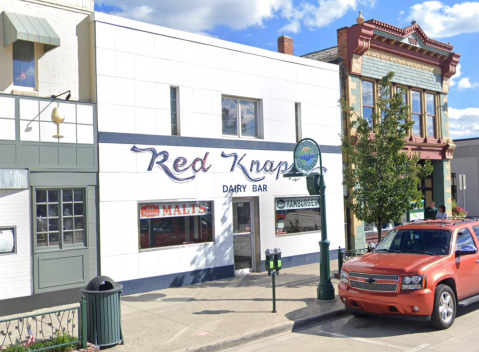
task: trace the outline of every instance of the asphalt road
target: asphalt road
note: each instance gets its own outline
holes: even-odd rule
[[[455,351],[466,352],[479,351],[479,304],[475,304],[468,307],[460,309],[455,322],[450,329],[439,331],[429,327],[428,323],[410,322],[410,321],[364,317],[358,318],[348,315],[342,318],[329,321],[313,327],[292,333],[281,334],[228,350],[245,352],[260,351],[290,352],[295,351],[319,351],[376,352],[403,351],[412,352],[421,351],[425,352],[438,351],[444,352]]]

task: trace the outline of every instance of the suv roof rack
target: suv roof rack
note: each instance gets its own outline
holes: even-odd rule
[[[472,218],[463,218],[447,219],[441,220],[423,219],[415,221],[414,220],[407,223],[405,224],[407,225],[411,224],[418,225],[427,225],[438,224],[442,224],[443,227],[447,225],[450,225],[454,226],[466,223],[475,221],[479,221],[479,217],[474,217]]]

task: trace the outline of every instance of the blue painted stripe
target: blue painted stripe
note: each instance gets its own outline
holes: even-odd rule
[[[303,265],[314,264],[319,263],[320,259],[320,252],[311,253],[300,255],[285,257],[282,258],[282,269],[289,268]],[[338,260],[338,250],[330,250],[330,260]],[[265,261],[262,261],[261,268],[261,272],[265,272]]]
[[[219,267],[208,269],[203,269],[189,272],[172,274],[125,281],[120,282],[123,286],[123,291],[122,295],[127,295],[152,291],[175,287],[179,287],[203,282],[217,280],[234,277],[234,268],[233,264],[228,266]]]
[[[256,140],[245,140],[204,138],[175,136],[152,135],[108,132],[98,132],[98,143],[105,143],[130,144],[176,146],[190,147],[213,148],[244,149],[259,150],[284,151],[289,151],[293,152],[296,145],[295,143],[289,143],[271,142]],[[320,145],[321,153],[341,154],[341,146]]]
[[[124,286],[122,295],[129,295],[182,286],[234,277],[234,264],[227,266],[219,267],[208,269],[204,269],[188,272],[171,274],[118,282]],[[282,268],[289,268],[297,266],[319,263],[320,254],[318,252],[286,257],[282,257]],[[330,260],[336,260],[338,256],[338,250],[330,250]],[[264,272],[264,261],[261,262],[261,271]]]

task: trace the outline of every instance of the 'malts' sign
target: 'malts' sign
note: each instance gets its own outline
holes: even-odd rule
[[[169,178],[177,182],[190,182],[196,178],[196,174],[209,172],[211,165],[208,161],[209,152],[206,152],[203,158],[195,158],[190,162],[184,157],[177,157],[173,162],[171,167],[165,164],[170,158],[169,152],[165,151],[157,152],[155,148],[140,148],[133,146],[130,151],[139,153],[146,152],[151,153],[151,158],[147,170],[152,171],[155,165],[162,169]],[[221,157],[232,161],[230,172],[240,171],[249,182],[259,182],[265,179],[264,174],[275,175],[276,180],[283,174],[289,171],[293,165],[285,161],[276,162],[271,160],[267,160],[262,163],[258,160],[245,161],[247,154],[240,155],[237,153],[228,153],[222,152]],[[301,159],[310,172],[316,171],[315,165],[317,161],[317,157],[311,156],[310,146],[306,144],[302,151]],[[184,177],[181,175],[188,171],[192,172],[192,176]],[[328,171],[324,167],[323,172]]]
[[[158,218],[186,216],[193,216],[202,215],[206,214],[207,210],[207,202],[188,202],[184,203],[177,203],[155,204],[141,205],[140,210],[140,219],[154,218]]]

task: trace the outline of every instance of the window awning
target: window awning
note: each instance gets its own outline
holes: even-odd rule
[[[9,12],[3,11],[4,33],[4,38],[3,45],[6,47],[18,40],[21,40],[46,44],[45,51],[52,49],[60,45],[60,39],[46,19]]]

